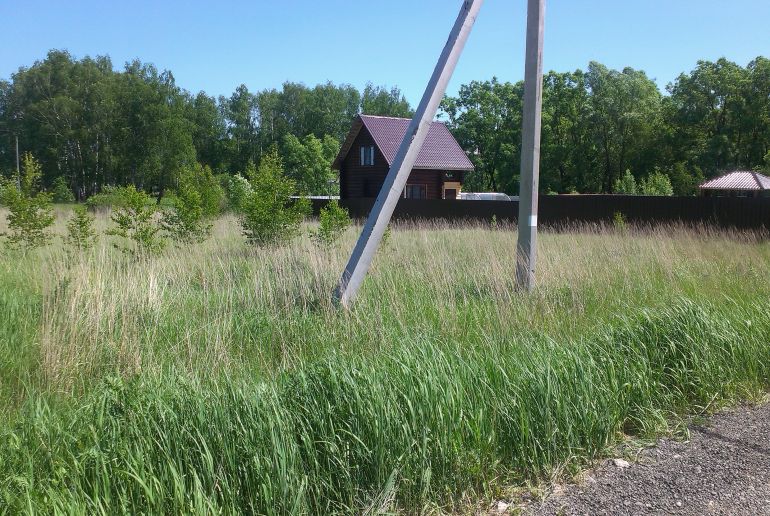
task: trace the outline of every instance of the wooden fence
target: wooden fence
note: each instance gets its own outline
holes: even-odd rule
[[[694,225],[698,224],[726,228],[757,229],[770,229],[770,198],[681,197],[631,196],[611,195],[540,196],[538,219],[541,225],[554,226],[584,222],[611,222],[617,213],[622,214],[628,222],[654,224],[677,222]],[[395,220],[405,220],[490,221],[494,217],[499,221],[516,222],[518,214],[518,202],[454,200],[413,200],[401,199],[393,215]],[[341,201],[353,218],[365,218],[371,209],[375,199],[346,199]],[[312,200],[315,214],[329,201],[323,200]]]

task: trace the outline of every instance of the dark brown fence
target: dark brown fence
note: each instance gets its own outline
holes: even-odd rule
[[[608,195],[567,195],[563,196],[541,196],[539,206],[539,224],[553,226],[578,222],[611,222],[617,213],[622,214],[628,222],[652,224],[674,222],[711,225],[726,228],[733,227],[745,229],[770,229],[770,198],[724,198],[630,196]],[[393,215],[395,220],[422,220],[441,219],[449,221],[490,221],[494,217],[499,221],[516,222],[518,214],[518,202],[452,200],[413,200],[401,199]],[[375,199],[347,199],[341,201],[353,218],[365,218],[371,209]],[[313,200],[315,214],[329,201]]]

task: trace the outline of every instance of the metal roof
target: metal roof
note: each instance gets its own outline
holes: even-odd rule
[[[443,122],[433,122],[414,166],[415,169],[427,169],[469,171],[474,170],[474,166]],[[356,119],[346,140],[343,144],[339,154],[334,164],[334,168],[338,168],[349,152],[360,130],[365,127],[373,138],[377,146],[386,159],[389,166],[392,164],[399,147],[408,129],[411,119],[360,115]]]
[[[734,171],[724,175],[710,180],[704,183],[700,187],[701,189],[716,190],[730,190],[747,191],[770,190],[770,178],[756,172],[748,171]]]

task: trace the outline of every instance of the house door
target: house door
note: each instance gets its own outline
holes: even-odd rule
[[[443,195],[442,198],[446,200],[454,200],[458,198],[458,195],[461,190],[461,183],[453,181],[454,182],[444,182],[442,186]]]

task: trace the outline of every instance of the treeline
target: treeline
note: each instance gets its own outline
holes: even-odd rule
[[[690,73],[682,74],[661,93],[654,82],[642,71],[627,68],[619,72],[592,61],[587,70],[565,73],[549,72],[544,80],[541,158],[541,192],[614,193],[618,184],[628,184],[629,175],[641,184],[651,177],[668,176],[676,194],[691,195],[702,180],[734,168],[751,169],[770,168],[770,60],[760,57],[743,67],[724,59],[715,62],[701,61]],[[518,192],[523,84],[502,83],[494,80],[463,85],[457,96],[445,98],[442,108],[454,133],[477,167],[465,186],[472,191],[489,190],[513,193]]]
[[[102,190],[105,185],[131,185],[162,197],[190,167],[208,167],[215,174],[245,174],[251,162],[257,167],[264,155],[274,147],[281,156],[287,174],[305,194],[330,194],[336,189],[330,165],[356,113],[411,117],[412,108],[398,89],[368,85],[362,92],[349,85],[285,83],[282,88],[252,92],[242,85],[230,96],[214,98],[202,92],[195,95],[177,86],[170,71],[159,72],[154,66],[135,61],[116,72],[108,57],[75,59],[65,51],[51,51],[45,59],[19,71],[7,81],[0,81],[0,171],[8,176],[15,170],[15,138],[19,139],[21,152],[31,152],[42,164],[44,188],[69,188],[80,200]],[[699,62],[695,69],[678,77],[663,94],[645,72],[629,68],[619,71],[592,62],[586,71],[547,74],[544,83],[541,192],[613,193],[631,177],[638,185],[666,175],[676,194],[692,194],[700,181],[732,168],[758,169],[770,166],[770,60],[760,57],[743,67],[724,59]],[[466,190],[518,193],[523,83],[504,83],[494,80],[462,85],[457,96],[443,99],[441,114],[478,169],[467,179]]]
[[[369,85],[362,92],[349,85],[323,84],[310,88],[302,84],[285,83],[282,88],[251,92],[242,85],[229,97],[214,98],[202,92],[194,95],[178,86],[170,71],[159,72],[153,65],[134,61],[126,64],[122,71],[115,71],[109,57],[75,59],[66,51],[51,51],[44,60],[13,74],[10,81],[0,81],[0,169],[8,174],[15,169],[15,137],[19,139],[21,152],[31,152],[43,165],[43,186],[49,187],[61,177],[79,198],[87,197],[101,190],[103,186],[132,184],[141,189],[161,194],[175,183],[181,171],[198,163],[211,168],[216,173],[244,173],[250,161],[259,165],[262,156],[273,146],[279,147],[289,175],[294,177],[300,188],[321,194],[331,177],[330,164],[349,128],[351,119],[359,112],[395,116],[411,116],[412,110],[399,90]]]

